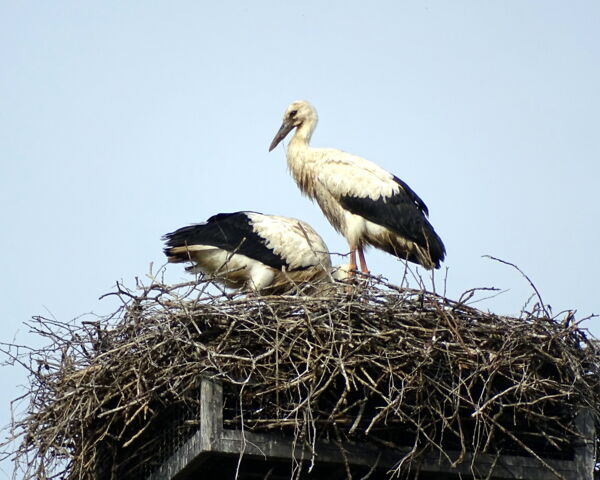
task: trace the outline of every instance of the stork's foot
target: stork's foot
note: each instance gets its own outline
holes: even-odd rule
[[[361,270],[354,269],[348,270],[348,274],[344,282],[346,285],[346,291],[348,294],[352,294],[356,293],[356,287],[363,285],[365,285],[367,281],[370,277],[370,273],[367,269],[366,271]]]

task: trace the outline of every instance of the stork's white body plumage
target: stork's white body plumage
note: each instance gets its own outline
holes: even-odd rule
[[[291,289],[294,285],[331,279],[331,266],[329,254],[326,244],[313,228],[305,222],[292,218],[246,211],[218,214],[208,219],[205,223],[184,227],[166,235],[167,246],[164,251],[170,263],[190,262],[194,264],[186,270],[212,276],[217,281],[230,288],[280,293]]]
[[[334,228],[346,238],[350,247],[350,266],[355,270],[357,252],[363,273],[368,271],[363,251],[364,246],[372,245],[397,256],[419,264],[429,269],[438,268],[445,255],[445,247],[427,219],[428,211],[426,205],[406,183],[372,162],[340,150],[329,148],[312,148],[309,143],[318,119],[316,111],[312,105],[305,101],[298,101],[291,104],[285,112],[282,126],[270,146],[271,151],[295,127],[296,131],[288,146],[287,159],[289,170],[302,192],[316,201]]]

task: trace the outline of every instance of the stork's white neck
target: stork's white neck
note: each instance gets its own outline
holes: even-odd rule
[[[314,184],[313,160],[309,152],[311,150],[309,144],[316,122],[305,122],[298,127],[288,146],[287,157],[287,161],[289,170],[302,192],[313,198],[315,197]]]
[[[294,135],[290,142],[290,148],[293,143],[295,148],[308,148],[312,135],[316,126],[316,121],[305,121],[299,126],[298,126]]]

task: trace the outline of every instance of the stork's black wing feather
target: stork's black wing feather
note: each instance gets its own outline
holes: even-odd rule
[[[445,258],[445,248],[442,241],[426,218],[427,208],[423,201],[404,182],[398,181],[402,187],[398,193],[390,197],[381,197],[375,200],[368,197],[344,196],[339,199],[343,208],[376,224],[380,225],[409,240],[414,242],[420,246],[429,250],[432,259],[437,266]]]
[[[251,220],[245,212],[236,212],[232,213],[223,213],[212,216],[205,223],[187,226],[167,234],[163,238],[167,246],[164,251],[168,256],[169,248],[194,245],[209,245],[233,252],[245,255],[273,268],[281,269],[288,264],[271,249],[266,246],[266,240],[255,232],[252,227]]]
[[[394,181],[400,185],[404,190],[409,199],[414,202],[425,215],[429,216],[428,208],[422,199],[403,181],[397,177],[393,176]]]

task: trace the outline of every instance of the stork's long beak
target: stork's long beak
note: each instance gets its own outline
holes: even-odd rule
[[[294,124],[291,122],[284,121],[281,126],[279,130],[273,140],[269,148],[269,152],[273,150],[287,135],[294,127]]]

